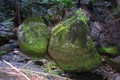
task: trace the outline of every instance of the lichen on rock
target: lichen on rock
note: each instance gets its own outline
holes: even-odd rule
[[[30,17],[32,18],[28,18],[19,26],[18,33],[18,40],[21,50],[30,56],[37,56],[35,57],[43,56],[47,49],[48,38],[48,34],[47,27],[43,21],[42,18],[38,17]]]
[[[74,15],[62,22],[55,26],[51,31],[51,36],[49,46],[49,53],[50,55],[59,67],[63,70],[67,72],[81,72],[90,70],[98,66],[101,62],[101,61],[100,57],[96,50],[93,44],[93,42],[89,34],[90,33],[89,28],[87,25],[87,22],[86,17],[83,12],[82,10],[77,10]]]

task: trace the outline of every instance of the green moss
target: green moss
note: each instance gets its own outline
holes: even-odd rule
[[[113,46],[109,47],[103,47],[98,49],[100,53],[108,54],[113,55],[118,55],[119,54],[119,50],[115,47],[111,47]]]
[[[48,35],[47,27],[39,17],[37,19],[37,17],[35,18],[30,18],[26,19],[23,23],[19,28],[18,35],[18,39],[20,40],[18,40],[20,47],[22,50],[22,51],[31,56],[36,56],[36,57],[44,55],[44,53],[45,53],[47,49]]]
[[[83,10],[77,10],[75,14],[68,19],[62,22],[52,29],[49,48],[50,55],[54,60],[59,67],[65,71],[70,72],[80,72],[90,70],[98,66],[101,62],[100,56],[99,55],[94,47],[93,42],[89,35],[89,27],[88,29],[86,18],[82,11]]]
[[[82,11],[83,10],[77,10],[75,14],[70,18],[65,20],[66,21],[63,21],[59,24],[54,27],[51,32],[53,33],[51,34],[57,34],[57,33],[67,29],[71,27],[69,26],[75,22],[74,18],[75,19],[78,21],[82,21],[87,27],[87,20],[86,17]],[[87,29],[89,28],[85,28]]]
[[[6,52],[7,51],[1,50],[0,51],[0,55],[4,55]]]
[[[54,52],[53,51],[50,53],[54,54],[52,55],[55,59],[56,63],[58,64],[61,69],[67,72],[79,72],[86,71],[96,68],[96,66],[97,66],[101,63],[101,59],[99,55],[95,49],[93,43],[93,42],[90,38],[86,44],[87,47],[83,48],[73,48],[70,46],[69,45],[65,47],[67,48],[63,49],[60,48]]]
[[[108,48],[102,48],[106,51],[105,52],[109,53],[114,54],[118,53],[118,49],[115,47],[110,47]]]
[[[26,19],[25,18],[24,23],[26,23],[27,24],[33,22],[37,22],[44,23],[43,19],[40,17],[30,17]]]
[[[51,61],[47,63],[42,66],[42,67],[44,70],[44,71],[48,73],[57,75],[63,73],[63,71],[57,67],[56,63],[53,61]]]

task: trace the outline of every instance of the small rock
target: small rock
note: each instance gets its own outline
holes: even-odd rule
[[[7,52],[14,50],[14,48],[18,48],[20,46],[16,43],[12,43],[10,44],[6,44],[0,47],[0,50],[3,50]]]
[[[111,6],[111,3],[106,1],[102,2],[99,2],[99,1],[95,3],[94,6],[99,7],[107,7]]]
[[[13,39],[11,39],[7,42],[10,43],[17,43],[17,41]]]
[[[120,80],[120,76],[118,76],[114,79],[116,80]]]
[[[26,62],[26,60],[31,59],[29,58],[24,55],[22,55],[23,53],[19,51],[18,53],[14,53],[14,51],[10,51],[12,52],[9,52],[2,56],[2,59],[10,62]]]

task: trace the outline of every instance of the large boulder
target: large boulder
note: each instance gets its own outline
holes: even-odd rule
[[[30,17],[32,18],[28,18],[19,26],[18,31],[18,42],[22,51],[30,56],[33,56],[38,57],[43,56],[47,49],[48,38],[48,34],[47,27],[43,21],[42,18],[38,17]]]
[[[67,72],[81,72],[85,71],[90,70],[98,66],[101,62],[101,61],[100,57],[95,48],[92,40],[90,36],[89,35],[89,28],[88,28],[86,19],[85,15],[84,15],[82,10],[77,10],[74,15],[57,25],[51,30],[51,36],[49,46],[49,53],[50,55],[57,64],[61,69]]]

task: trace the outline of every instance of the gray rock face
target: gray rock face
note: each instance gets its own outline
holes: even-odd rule
[[[109,28],[110,27],[105,25],[105,24],[99,22],[95,22],[91,24],[92,31],[91,29],[91,35],[95,43],[95,45],[97,48],[99,53],[103,54],[104,52],[104,54],[113,55],[114,56],[119,55],[119,51],[116,42],[115,44],[116,41],[114,40],[117,40],[118,36],[117,37],[118,34],[116,33],[118,32],[113,29]]]
[[[10,44],[6,44],[0,47],[0,51],[1,50],[8,52],[14,50],[16,48],[18,48],[18,44],[16,43],[12,43]]]
[[[110,27],[111,37],[112,35],[113,41],[119,50],[120,50],[120,18],[119,20],[115,19],[117,20],[114,20],[112,25],[114,26]]]
[[[12,38],[15,38],[15,36],[12,32],[13,27],[12,29],[13,23],[11,22],[7,22],[3,23],[0,23],[0,45],[4,44],[5,43]]]

